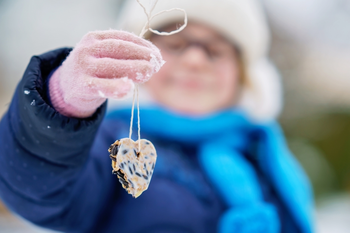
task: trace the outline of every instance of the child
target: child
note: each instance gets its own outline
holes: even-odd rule
[[[5,204],[14,212],[38,225],[63,232],[209,232],[312,232],[312,198],[308,182],[299,166],[290,154],[277,124],[273,122],[279,110],[280,97],[276,72],[266,58],[268,39],[266,24],[258,3],[248,0],[178,0],[159,2],[155,11],[177,7],[186,9],[189,19],[189,25],[179,33],[168,37],[148,34],[149,42],[125,31],[108,30],[88,33],[73,50],[66,48],[55,50],[42,55],[33,57],[15,93],[10,107],[0,123],[0,195]],[[107,150],[114,141],[128,136],[130,119],[130,109],[115,108],[105,116],[107,98],[120,99],[132,91],[135,83],[143,83],[153,102],[140,110],[142,138],[150,140],[157,149],[158,159],[149,188],[136,200],[124,191],[117,177],[111,174],[111,161]],[[145,22],[142,10],[134,1],[128,1],[121,15],[123,28],[130,31],[139,32]],[[181,17],[164,14],[153,19],[151,25],[156,29],[170,31],[177,27]],[[166,62],[159,71],[163,58]]]

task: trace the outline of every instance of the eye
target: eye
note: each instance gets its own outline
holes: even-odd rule
[[[225,56],[227,52],[224,48],[215,46],[211,46],[208,48],[208,52],[210,56],[210,57],[215,59],[217,58],[221,58]]]
[[[209,55],[212,59],[219,59],[227,57],[229,57],[232,51],[232,47],[229,45],[224,44],[219,42],[220,43],[214,43],[208,46],[207,48]]]
[[[168,42],[168,46],[167,44],[168,48],[173,49],[178,49],[182,47],[182,44],[178,42],[170,42],[169,44]]]
[[[166,48],[170,51],[175,52],[183,50],[186,46],[186,42],[180,39],[175,39],[171,40],[168,40],[165,44]]]

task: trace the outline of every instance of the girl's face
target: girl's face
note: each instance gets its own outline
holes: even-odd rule
[[[151,40],[161,51],[163,58],[166,62],[159,72],[154,75],[146,84],[152,95],[155,100],[162,105],[171,110],[185,114],[194,115],[206,114],[232,106],[235,102],[238,90],[239,80],[239,70],[237,54],[234,46],[214,30],[204,25],[195,23],[189,23],[187,27],[179,33],[169,36],[152,36]],[[168,27],[166,31],[172,30],[174,27]]]

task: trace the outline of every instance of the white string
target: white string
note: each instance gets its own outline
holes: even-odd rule
[[[131,139],[132,133],[132,127],[133,121],[134,111],[135,95],[135,91],[134,89],[133,98],[132,104],[131,117],[130,125],[129,134],[129,139]],[[137,86],[136,87],[137,89]]]
[[[140,115],[139,100],[139,94],[138,83],[136,86],[137,103],[138,121],[138,138],[139,150],[140,153],[141,149],[141,144],[140,137],[141,139],[140,134]]]
[[[142,29],[140,35],[138,35],[142,38],[148,30],[155,34],[163,36],[167,36],[175,34],[183,30],[187,25],[187,15],[186,11],[180,8],[173,8],[169,10],[164,10],[153,15],[152,16],[152,11],[153,11],[158,1],[159,0],[155,0],[149,12],[148,13],[145,7],[140,1],[141,0],[136,0],[143,9],[147,17],[147,21]],[[179,29],[169,32],[160,32],[157,30],[155,30],[150,27],[150,23],[153,18],[159,15],[165,13],[170,12],[173,11],[182,11],[184,14],[184,23]],[[138,124],[138,146],[139,151],[141,151],[140,132],[140,119],[139,98],[139,93],[138,84],[136,84],[135,87],[133,97],[130,126],[129,133],[129,139],[131,139],[132,133],[132,128],[133,122],[134,112],[135,98],[137,102]]]
[[[163,36],[167,36],[175,34],[181,31],[186,27],[188,22],[187,18],[187,14],[185,10],[180,8],[173,8],[169,10],[164,10],[154,15],[150,18],[150,21],[155,17],[161,14],[173,11],[182,11],[184,14],[184,23],[179,29],[169,32],[160,32],[157,30],[153,29],[150,27],[147,29],[155,34]]]
[[[136,84],[136,85],[133,96],[131,117],[129,133],[129,139],[131,139],[132,133],[132,128],[133,122],[134,112],[135,98],[137,101],[138,125],[138,141],[139,151],[141,151],[140,130],[140,117],[139,100],[139,93],[138,84]]]
[[[136,0],[143,9],[147,17],[147,20],[144,26],[141,31],[140,36],[141,37],[143,37],[146,32],[149,31],[153,32],[153,33],[158,35],[167,36],[175,34],[183,30],[187,25],[188,20],[187,19],[187,14],[185,10],[180,8],[173,8],[168,10],[164,10],[152,15],[152,11],[153,11],[158,1],[159,0],[155,0],[155,1],[151,8],[149,12],[148,13],[145,7],[140,1],[141,0]],[[184,13],[184,23],[179,29],[169,32],[160,32],[157,30],[152,29],[150,26],[150,24],[153,18],[159,15],[165,13],[170,12],[173,11],[180,11]]]

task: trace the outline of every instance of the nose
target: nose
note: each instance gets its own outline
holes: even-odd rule
[[[188,66],[192,67],[197,68],[205,67],[209,65],[209,57],[204,47],[199,44],[192,44],[192,46],[190,46],[184,51],[182,55],[182,59],[185,65]]]

